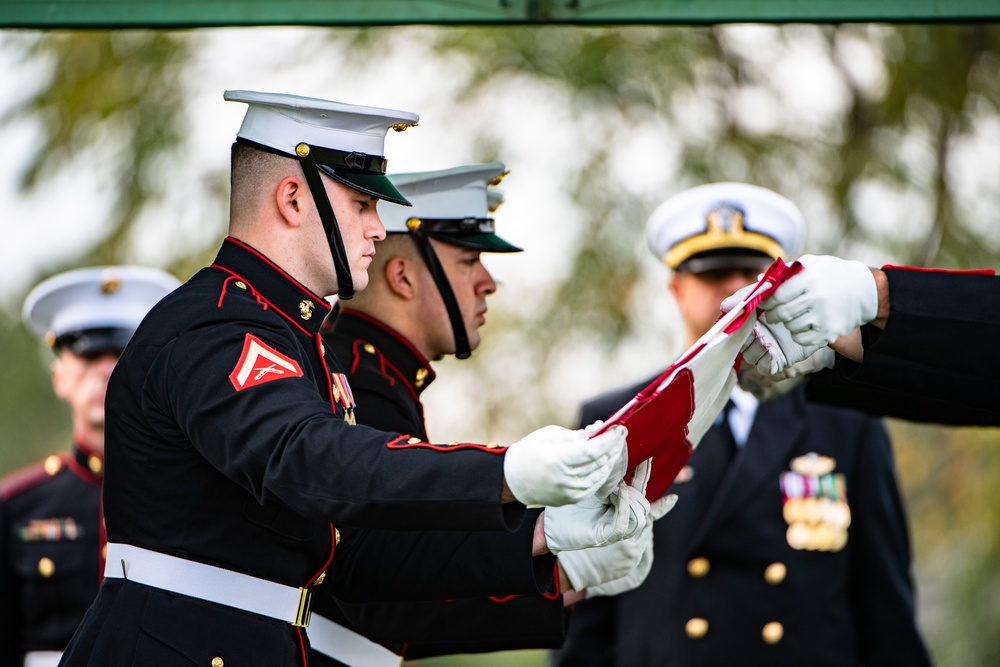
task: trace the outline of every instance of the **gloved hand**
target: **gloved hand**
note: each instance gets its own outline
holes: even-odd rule
[[[753,329],[753,335],[743,353],[744,361],[755,366],[760,375],[773,375],[786,369],[813,355],[825,345],[801,345],[794,340],[790,331],[782,324],[771,324],[769,312],[758,317]]]
[[[758,371],[755,365],[748,363],[742,364],[739,374],[739,386],[753,395],[761,402],[765,402],[786,394],[802,383],[809,374],[833,367],[836,354],[831,348],[823,347],[811,356],[774,375],[762,374]]]
[[[752,284],[738,290],[733,294],[722,301],[720,305],[721,312],[728,313],[739,304],[756,288],[756,284]],[[758,276],[758,281],[762,275],[762,274]]]
[[[768,313],[768,321],[772,324],[784,324],[791,333],[792,339],[800,345],[818,347],[827,345],[859,326],[875,319],[878,312],[878,292],[874,277],[870,269],[861,262],[845,260],[831,256],[805,255],[798,260],[805,268],[785,282],[760,306]]]
[[[677,503],[677,496],[672,494],[654,501],[651,506],[648,520],[642,530],[634,536],[609,546],[561,553],[558,558],[574,590],[586,590],[586,598],[615,594],[635,588],[644,581],[651,567],[653,556],[653,522],[667,513]]]
[[[590,439],[582,430],[574,431],[556,426],[547,426],[531,433],[509,447],[504,455],[504,477],[508,488],[517,500],[526,505],[542,505],[553,507],[579,502],[589,497],[608,482],[613,473],[620,470],[623,475],[627,456],[625,440],[628,430],[617,425]]]
[[[566,551],[606,546],[633,536],[645,527],[651,506],[645,497],[645,491],[651,472],[650,459],[637,465],[629,484],[619,479],[618,487],[607,497],[592,496],[577,504],[546,508],[543,517],[543,525],[547,548],[554,554]]]

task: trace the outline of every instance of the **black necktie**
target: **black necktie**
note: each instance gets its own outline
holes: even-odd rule
[[[699,503],[709,503],[714,496],[719,485],[723,479],[736,448],[735,440],[728,422],[728,415],[734,404],[730,399],[716,422],[705,435],[689,461],[693,474],[694,488],[698,489]]]

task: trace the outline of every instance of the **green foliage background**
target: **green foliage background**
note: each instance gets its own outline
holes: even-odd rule
[[[650,364],[666,363],[670,323],[658,314],[663,274],[638,243],[647,214],[668,195],[696,183],[740,179],[775,189],[802,205],[811,223],[809,249],[919,265],[998,268],[1000,256],[1000,171],[975,151],[995,152],[1000,112],[1000,28],[983,25],[781,26],[750,32],[727,26],[704,28],[426,28],[311,31],[310,54],[329,53],[352,77],[370,76],[381,57],[417,48],[424,67],[440,67],[440,87],[477,160],[501,159],[516,168],[510,125],[496,123],[484,109],[509,108],[512,91],[541,91],[576,137],[571,155],[531,155],[553,165],[552,193],[574,212],[559,237],[561,262],[543,288],[495,297],[487,345],[467,363],[442,362],[439,371],[475,401],[462,403],[465,418],[494,439],[548,422],[573,422],[564,386],[584,365],[594,369],[594,389],[646,373],[626,370],[624,349],[658,349]],[[183,104],[206,32],[93,32],[9,33],[0,44],[9,57],[48,64],[49,79],[0,118],[4,123],[39,122],[44,140],[24,164],[19,186],[26,196],[38,195],[69,160],[93,160],[115,185],[107,226],[68,260],[38,267],[37,279],[75,265],[131,261],[142,217],[161,206],[189,130]],[[912,520],[921,619],[938,665],[1000,664],[1000,442],[994,429],[950,429],[891,422],[900,475]],[[0,338],[6,382],[0,383],[0,474],[64,446],[69,438],[67,416],[50,391],[44,352],[18,322],[22,294],[0,291]],[[827,103],[803,108],[786,66],[797,58],[810,58],[829,85]],[[166,258],[166,267],[184,279],[208,260],[225,226],[218,222],[218,233]],[[423,665],[542,665],[541,651],[428,660]],[[225,174],[206,174],[202,196],[224,210]],[[663,173],[652,179],[643,174],[652,161]]]

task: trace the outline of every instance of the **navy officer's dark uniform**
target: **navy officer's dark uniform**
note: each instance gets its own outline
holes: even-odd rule
[[[100,514],[100,489],[104,459],[94,453],[85,453],[86,445],[75,443],[70,452],[51,455],[42,461],[6,475],[0,483],[0,603],[0,666],[9,667],[21,666],[24,654],[35,652],[61,652],[68,643],[81,619],[96,596],[103,568],[101,557],[102,525]]]
[[[838,355],[835,368],[810,377],[807,390],[811,399],[857,408],[875,414],[954,425],[1000,425],[1000,356],[994,343],[1000,335],[1000,278],[990,275],[887,268],[885,272],[890,288],[890,315],[884,330],[870,325],[862,327],[865,360],[860,365]]]
[[[801,389],[762,404],[737,388],[723,418],[710,428],[668,491],[680,497],[670,516],[654,525],[654,559],[649,577],[637,588],[617,597],[587,600],[577,605],[559,664],[676,667],[762,666],[924,666],[930,663],[915,622],[907,524],[897,486],[891,447],[881,422],[856,412],[807,402]],[[652,213],[645,231],[652,251],[676,272],[669,282],[693,344],[731,284],[748,279],[737,271],[758,272],[776,257],[794,256],[804,236],[805,218],[792,201],[764,188],[736,182],[699,185],[672,196]],[[649,381],[598,398],[584,405],[581,419],[586,423],[612,415]]]
[[[347,423],[351,401],[333,377],[342,370],[318,332],[330,306],[252,248],[230,237],[223,244],[215,261],[157,305],[143,321],[114,371],[108,391],[107,468],[104,496],[108,540],[248,575],[289,587],[309,588],[323,582],[344,598],[388,596],[409,577],[415,589],[433,589],[448,597],[452,579],[468,580],[470,573],[438,569],[421,582],[416,569],[384,577],[341,576],[331,564],[337,539],[334,525],[505,531],[517,526],[525,514],[522,504],[499,502],[505,448],[488,445],[440,446]],[[109,575],[62,660],[63,665],[241,664],[294,665],[307,663],[306,631],[286,621],[128,581],[128,571]],[[472,573],[491,585],[459,587],[462,593],[485,595],[522,588],[522,573],[498,570]],[[529,571],[529,591],[537,588]],[[407,554],[396,554],[405,566]]]
[[[547,593],[407,604],[338,604],[320,588],[313,609],[342,623],[349,624],[408,658],[527,648],[547,648],[560,646],[565,636],[566,613],[559,593],[550,586]],[[341,309],[323,337],[337,358],[343,360],[357,404],[355,415],[359,423],[428,440],[420,396],[436,377],[427,359],[399,334],[373,318],[346,307]],[[550,574],[555,562],[553,556],[529,558],[531,530],[540,510],[529,510],[522,525],[521,537],[485,544],[479,563],[485,567],[500,551],[508,561],[534,562],[539,577]],[[452,563],[454,546],[473,540],[483,542],[474,535],[442,532],[419,534],[395,533],[386,535],[395,551],[412,551],[416,544],[427,544],[439,553],[438,561]],[[344,528],[341,552],[352,550],[356,541],[370,539],[371,532]],[[336,664],[320,654],[312,661],[317,665]]]
[[[736,448],[729,464],[717,458],[718,449],[734,437],[725,421],[712,427],[669,492],[680,496],[670,518],[654,525],[656,559],[648,579],[637,589],[616,597],[587,600],[577,605],[559,664],[679,667],[733,665],[800,665],[805,655],[810,665],[908,665],[929,665],[929,660],[915,622],[907,525],[895,478],[891,447],[881,423],[852,411],[811,404],[800,390],[759,405],[745,446]],[[835,460],[835,473],[843,475],[852,520],[842,550],[802,550],[791,547],[783,507],[782,475],[789,473],[792,460],[814,453]],[[597,398],[583,407],[582,423],[609,416],[646,385],[641,384]]]

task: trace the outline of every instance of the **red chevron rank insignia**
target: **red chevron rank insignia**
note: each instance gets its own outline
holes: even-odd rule
[[[303,376],[300,366],[292,359],[272,348],[254,335],[247,333],[245,338],[241,356],[229,378],[234,387],[238,391],[274,380]]]

